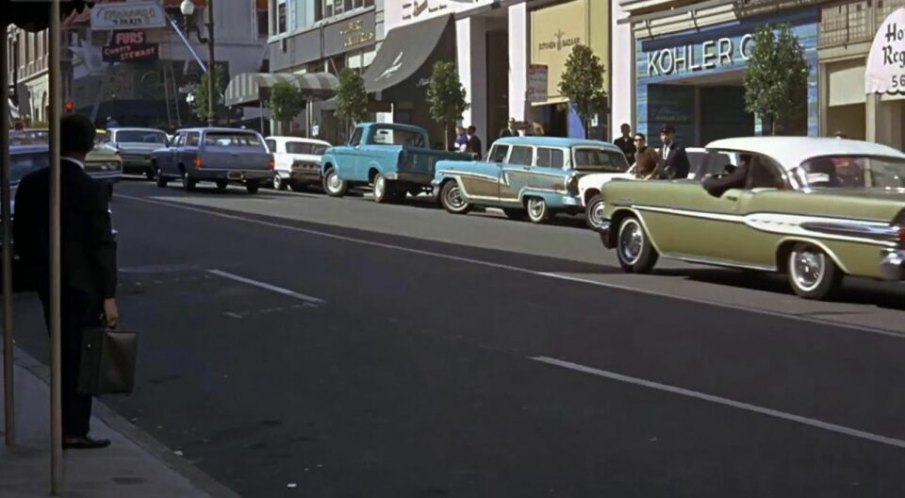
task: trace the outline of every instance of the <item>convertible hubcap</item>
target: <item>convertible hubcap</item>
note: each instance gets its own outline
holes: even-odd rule
[[[638,224],[634,222],[629,222],[624,225],[620,233],[619,242],[620,253],[623,259],[626,263],[633,264],[637,261],[641,253],[643,245],[643,234]]]
[[[539,199],[531,199],[529,202],[529,211],[532,217],[536,219],[541,217],[544,213],[545,207],[544,201]]]
[[[596,202],[592,207],[590,211],[590,215],[589,220],[592,225],[596,227],[602,226],[604,222],[604,209],[605,207],[603,202]]]
[[[464,200],[461,195],[461,192],[458,186],[452,188],[448,191],[446,196],[447,204],[454,209],[458,210],[463,208],[466,204]]]
[[[811,290],[819,285],[823,277],[825,270],[825,256],[821,253],[810,250],[805,251],[793,253],[792,260],[792,270],[794,278],[798,286],[804,290]]]

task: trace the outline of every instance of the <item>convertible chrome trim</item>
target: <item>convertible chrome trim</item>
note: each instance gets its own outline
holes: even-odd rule
[[[898,240],[900,228],[884,224],[849,222],[816,222],[804,222],[800,225],[803,229],[813,231],[845,236],[862,237],[880,240],[887,242],[894,242]]]

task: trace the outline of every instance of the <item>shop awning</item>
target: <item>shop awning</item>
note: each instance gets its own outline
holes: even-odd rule
[[[414,75],[430,60],[432,55],[440,44],[444,33],[452,21],[452,15],[446,15],[396,28],[389,32],[373,61],[363,76],[366,89],[369,93],[384,91],[406,81]]]
[[[320,100],[327,99],[335,95],[338,84],[338,79],[330,73],[308,73],[304,74],[286,73],[242,73],[232,78],[226,89],[225,96],[225,102],[227,106],[243,105],[259,101],[261,97],[260,92],[262,88],[270,88],[280,82],[290,83],[301,91],[302,95],[311,100]]]

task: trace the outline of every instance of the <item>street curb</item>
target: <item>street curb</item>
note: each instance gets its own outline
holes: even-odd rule
[[[169,448],[149,434],[143,431],[95,398],[92,415],[129,440],[146,452],[189,481],[197,488],[207,493],[212,497],[235,498],[242,498],[238,494],[177,455]],[[27,353],[19,347],[14,346],[14,364],[34,375],[46,384],[50,385],[50,372],[48,367]]]

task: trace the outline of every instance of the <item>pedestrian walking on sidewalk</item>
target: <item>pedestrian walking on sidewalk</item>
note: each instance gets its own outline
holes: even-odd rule
[[[468,142],[468,136],[466,128],[460,125],[457,129],[457,133],[455,141],[455,151],[460,152],[465,152],[467,148]]]
[[[664,163],[663,172],[664,179],[683,179],[687,178],[690,170],[690,162],[684,146],[675,139],[676,131],[674,127],[670,125],[666,125],[661,128],[660,133],[660,138],[663,145],[662,152],[662,159]]]
[[[480,139],[477,135],[475,126],[469,126],[467,133],[467,141],[466,152],[470,153],[474,155],[478,158],[482,157],[483,149],[482,143]]]
[[[80,394],[77,390],[83,331],[102,325],[116,329],[119,319],[115,298],[116,280],[116,244],[113,236],[106,190],[83,170],[86,156],[94,147],[95,125],[82,115],[66,115],[60,122],[61,182],[61,285],[62,410],[63,447],[67,449],[89,449],[109,446],[109,441],[89,437],[92,397]],[[44,306],[45,316],[49,325],[50,289],[50,237],[48,224],[50,200],[50,170],[45,168],[28,175],[22,179],[16,195],[16,222],[14,226],[15,249],[32,281]]]
[[[637,151],[631,132],[631,126],[625,122],[620,128],[621,136],[614,141],[614,144],[621,149],[627,159],[629,164],[632,164],[635,160],[635,154]]]

